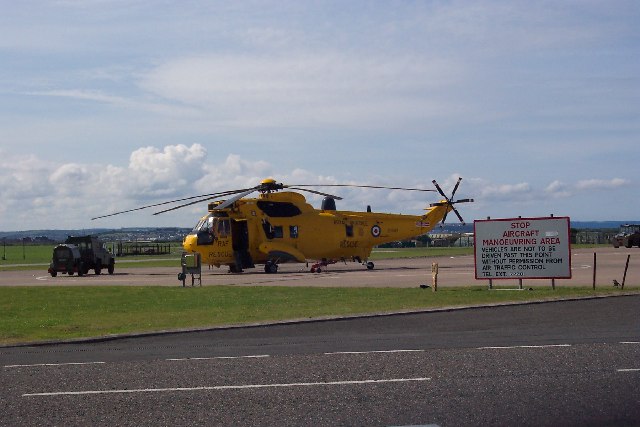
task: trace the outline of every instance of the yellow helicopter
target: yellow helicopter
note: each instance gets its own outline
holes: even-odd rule
[[[189,202],[154,213],[156,215],[195,204],[213,200],[208,205],[208,213],[202,217],[189,235],[185,236],[183,243],[184,251],[191,253],[200,252],[202,262],[218,267],[226,264],[230,272],[241,273],[243,269],[263,265],[265,273],[277,273],[279,264],[289,262],[307,263],[314,260],[311,272],[321,272],[323,267],[336,262],[349,260],[363,264],[368,269],[374,269],[374,263],[368,260],[373,248],[382,244],[407,239],[427,233],[439,223],[445,221],[448,213],[452,211],[465,223],[453,204],[473,201],[473,199],[452,200],[462,179],[458,179],[450,197],[446,196],[436,181],[432,181],[436,190],[411,188],[340,184],[326,185],[285,185],[268,178],[255,187],[190,197],[169,201],[92,218],[96,219],[177,202]],[[336,202],[340,197],[304,187],[352,187],[415,191],[436,191],[444,198],[428,207],[424,215],[408,215],[373,212],[369,206],[366,212],[340,211],[336,209]],[[325,196],[320,209],[313,208],[300,193],[286,190],[304,191]],[[246,198],[255,191],[259,193],[257,198]],[[225,200],[214,200],[230,196]]]

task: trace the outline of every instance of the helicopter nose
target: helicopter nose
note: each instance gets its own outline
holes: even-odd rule
[[[197,236],[195,235],[186,235],[183,241],[183,247],[185,251],[190,252],[195,252],[195,251],[197,244]]]

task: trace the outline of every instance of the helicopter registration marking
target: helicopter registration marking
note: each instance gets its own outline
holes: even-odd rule
[[[342,225],[363,226],[368,226],[368,221],[356,220],[336,219],[334,221],[334,225]]]
[[[358,247],[359,241],[352,241],[344,240],[340,242],[340,247],[343,248],[356,248]]]
[[[227,250],[219,250],[217,251],[210,251],[209,254],[209,259],[215,259],[224,258],[229,259],[233,258],[233,254],[231,251]]]

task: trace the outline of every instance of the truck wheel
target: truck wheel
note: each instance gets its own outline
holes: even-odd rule
[[[109,264],[108,268],[108,272],[111,276],[114,273],[115,263],[113,259],[112,259]]]
[[[50,273],[52,277],[56,277],[57,275],[57,271],[55,270],[51,270]]]

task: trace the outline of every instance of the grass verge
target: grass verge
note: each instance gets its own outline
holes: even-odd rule
[[[319,288],[214,286],[198,288],[138,287],[0,287],[0,344],[10,344],[175,329],[204,327],[329,316],[399,311],[404,310],[577,297],[621,293],[616,290],[593,290],[589,288],[536,289],[532,291],[489,291],[484,287],[442,289],[435,293],[428,289],[364,288]]]

